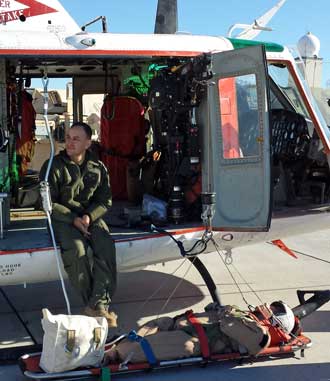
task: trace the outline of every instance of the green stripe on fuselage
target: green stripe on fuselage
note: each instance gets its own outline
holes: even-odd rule
[[[234,49],[238,49],[247,47],[252,46],[260,45],[264,45],[266,49],[266,51],[273,52],[283,52],[284,48],[282,45],[274,43],[268,42],[256,41],[241,39],[230,38],[228,39],[233,45]]]

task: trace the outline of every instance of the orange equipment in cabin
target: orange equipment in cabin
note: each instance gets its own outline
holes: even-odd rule
[[[223,150],[223,155],[225,159],[240,158],[239,139],[239,127],[238,120],[237,99],[235,78],[223,78],[218,81],[218,88],[220,100],[220,107],[222,128]]]
[[[21,157],[20,170],[20,175],[24,175],[28,169],[28,165],[31,161],[34,154],[35,142],[35,125],[36,113],[33,106],[32,101],[32,96],[24,89],[19,95],[21,98],[21,118],[20,135],[17,136],[16,141],[16,153]]]
[[[127,185],[126,174],[129,161],[139,160],[145,155],[146,151],[144,108],[142,104],[135,98],[127,96],[109,96],[105,98],[101,111],[101,159],[106,166],[109,172],[113,199],[119,199],[123,200],[127,199]]]

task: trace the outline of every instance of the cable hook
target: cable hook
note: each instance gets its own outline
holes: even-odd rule
[[[233,264],[232,250],[230,249],[226,249],[224,254],[225,258],[225,261],[226,265],[230,265]]]

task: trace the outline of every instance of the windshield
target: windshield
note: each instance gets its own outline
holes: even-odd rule
[[[302,115],[307,119],[311,119],[311,116],[307,110],[303,99],[288,68],[284,64],[280,63],[271,63],[268,67],[269,74],[278,87],[286,98],[294,108],[296,112],[300,113]],[[306,93],[316,115],[319,121],[324,134],[329,142],[330,138],[330,131],[324,118],[319,108],[301,71],[299,68],[296,72],[303,87]]]
[[[328,140],[330,140],[330,131],[328,126],[322,113],[319,108],[315,99],[311,92],[310,88],[302,74],[303,73],[299,70],[298,69],[297,73],[306,93],[308,96],[315,112],[326,135]]]
[[[302,98],[297,87],[287,67],[282,64],[277,64],[271,63],[268,68],[269,74],[272,79],[281,90],[295,110],[297,112],[309,119],[311,118],[305,106]]]

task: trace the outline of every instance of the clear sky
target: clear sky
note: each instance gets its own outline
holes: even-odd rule
[[[305,33],[310,32],[317,36],[321,42],[320,56],[325,60],[323,82],[330,81],[330,0],[285,0],[287,1],[268,24],[275,30],[271,32],[261,32],[257,39],[276,42],[287,45],[294,45]],[[178,0],[179,30],[189,32],[193,34],[226,35],[230,26],[235,23],[252,23],[254,19],[260,16],[277,3],[278,0]],[[153,33],[157,0],[94,0],[90,1],[74,0],[59,0],[62,4],[73,17],[80,26],[98,16],[103,15],[107,17],[109,31],[116,33]],[[101,32],[101,24],[96,29]]]

